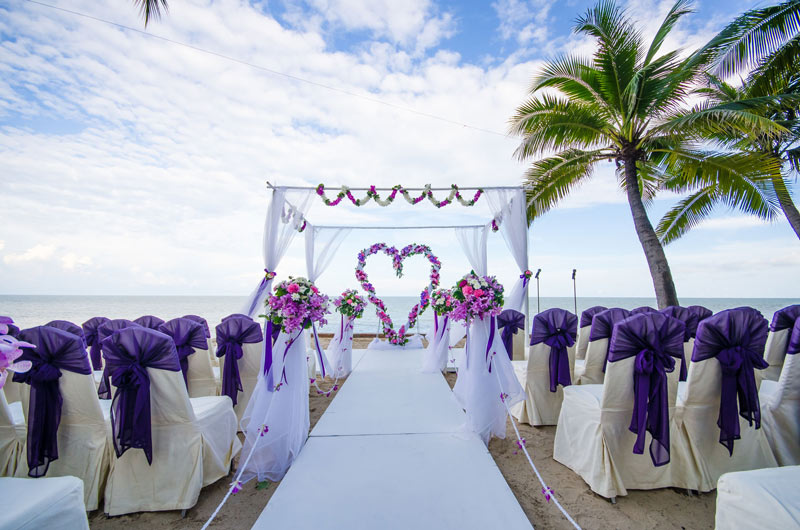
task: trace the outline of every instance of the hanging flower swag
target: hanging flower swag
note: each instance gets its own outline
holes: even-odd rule
[[[358,262],[355,273],[356,278],[368,295],[368,299],[376,308],[376,314],[381,322],[384,333],[391,344],[404,345],[408,342],[409,330],[415,326],[418,318],[430,304],[432,291],[438,287],[440,278],[439,273],[441,266],[439,259],[433,254],[428,246],[415,244],[408,245],[399,251],[393,246],[389,246],[384,243],[376,243],[358,253]],[[368,280],[368,276],[364,270],[367,257],[382,252],[392,258],[393,267],[398,278],[403,276],[402,262],[405,258],[415,255],[424,255],[431,264],[430,283],[420,292],[420,302],[411,309],[406,323],[395,331],[393,321],[387,312],[385,304],[375,293],[375,288]]]
[[[331,200],[326,196],[324,184],[319,184],[316,189],[317,195],[319,195],[327,206],[336,206],[346,197],[356,206],[362,206],[373,200],[381,206],[387,206],[394,202],[399,192],[409,204],[415,205],[428,198],[431,203],[438,208],[446,206],[457,200],[462,206],[473,206],[483,193],[482,189],[478,188],[472,199],[467,199],[462,196],[457,185],[452,184],[449,195],[441,200],[434,197],[430,184],[425,185],[420,195],[414,196],[402,185],[393,186],[390,193],[386,198],[382,198],[378,193],[374,185],[369,187],[365,197],[357,198],[353,195],[350,187],[342,186],[335,199]]]

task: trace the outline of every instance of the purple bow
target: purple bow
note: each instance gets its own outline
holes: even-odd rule
[[[195,348],[204,350],[208,350],[208,344],[204,330],[201,324],[192,320],[185,318],[176,318],[166,322],[159,327],[159,331],[171,337],[174,342],[182,371],[184,380],[188,389],[188,356],[195,354]]]
[[[686,308],[677,306],[668,306],[659,312],[682,321],[685,325],[684,342],[688,342],[692,338],[696,336],[697,327],[699,323],[698,314]],[[679,381],[686,381],[688,369],[685,360],[685,355],[681,355],[681,365],[679,377]]]
[[[115,331],[103,341],[103,351],[115,390],[111,408],[112,437],[117,457],[121,457],[124,452],[132,448],[142,449],[147,459],[148,464],[152,464],[152,450],[150,384],[147,368],[177,372],[180,368],[174,343],[169,336],[154,330],[139,326],[125,328]]]
[[[23,353],[18,360],[27,360],[32,362],[32,368],[27,372],[14,374],[13,381],[30,385],[30,402],[27,421],[27,449],[28,475],[35,478],[46,475],[51,462],[58,459],[58,440],[57,435],[60,422],[63,400],[59,385],[62,370],[87,375],[92,373],[87,354],[79,337],[75,335],[54,327],[40,326],[20,331],[19,340],[32,344],[36,348],[22,348]]]
[[[82,345],[86,350],[87,345],[83,328],[69,321],[63,320],[55,320],[48,322],[45,326],[57,328],[77,336],[81,339]]]
[[[103,317],[94,317],[83,323],[82,328],[84,331],[84,338],[89,348],[89,352],[91,359],[91,363],[94,370],[102,370],[102,358],[99,333],[98,332],[99,327],[103,324],[110,321],[110,319]]]
[[[133,321],[141,326],[149,329],[158,330],[159,326],[165,322],[163,319],[156,317],[152,315],[146,315],[138,318]]]
[[[535,315],[533,322],[533,329],[531,337],[531,345],[543,343],[550,347],[549,367],[550,379],[550,392],[556,392],[558,385],[570,387],[571,383],[568,348],[575,344],[578,321],[577,316],[566,310],[558,308],[552,308]]]
[[[607,308],[603,306],[593,306],[583,311],[581,314],[579,327],[582,328],[587,326],[591,326],[594,315],[606,310]]]
[[[184,315],[182,318],[188,319],[195,322],[200,323],[203,328],[204,333],[206,338],[210,338],[211,336],[209,326],[206,319],[196,315]]]
[[[519,330],[523,330],[525,326],[525,315],[518,311],[509,309],[501,312],[497,318],[497,323],[498,329],[502,330],[501,334],[501,338],[510,359],[513,359],[513,337]]]
[[[649,431],[652,437],[649,450],[654,467],[669,464],[670,456],[668,383],[666,373],[674,371],[676,358],[682,358],[685,326],[681,321],[657,312],[650,312],[632,316],[616,325],[612,336],[608,357],[609,363],[635,356],[633,373],[634,383],[634,405],[629,430],[637,435],[633,450],[633,454],[643,454],[645,441],[645,433]]]
[[[247,343],[258,343],[263,341],[262,330],[258,323],[248,318],[229,318],[221,322],[216,328],[217,346],[217,357],[224,357],[221,393],[230,397],[235,407],[238,401],[238,393],[243,390],[238,364],[238,360],[243,356],[242,344]]]
[[[756,311],[748,308],[740,308],[723,311],[705,320],[699,325],[692,358],[693,361],[701,361],[715,356],[719,362],[722,374],[719,417],[717,423],[720,430],[719,442],[726,447],[732,456],[734,441],[740,438],[739,415],[745,418],[751,426],[754,422],[756,429],[760,428],[760,406],[755,378],[754,369],[766,369],[768,364],[763,358],[768,328],[767,320]]]
[[[110,336],[115,331],[129,327],[142,327],[131,321],[124,319],[117,319],[113,320],[107,320],[98,327],[98,340],[101,347],[103,341]],[[98,395],[100,399],[111,399],[111,386],[109,380],[109,370],[107,366],[103,370],[101,382],[98,388]],[[99,351],[103,348],[99,348]]]
[[[800,317],[800,305],[790,305],[775,312],[770,326],[771,331],[776,332],[785,329],[790,329]]]

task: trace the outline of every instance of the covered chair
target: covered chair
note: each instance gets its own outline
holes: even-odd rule
[[[606,307],[597,305],[589,308],[581,313],[578,329],[576,343],[576,351],[575,356],[576,360],[584,361],[586,356],[586,352],[589,340],[589,336],[594,315],[607,309]]]
[[[228,474],[232,460],[241,448],[236,432],[236,419],[229,397],[189,398],[181,372],[179,359],[173,342],[166,334],[139,327],[119,330],[103,341],[103,349],[106,363],[109,367],[113,394],[110,418],[114,452],[105,492],[105,512],[111,516],[134,512],[187,509],[196,504],[201,488],[214,482]]]
[[[658,312],[658,311],[659,310],[649,306],[641,306],[631,310],[630,313],[632,315],[643,313],[647,313]]]
[[[717,493],[715,523],[716,530],[749,530],[797,528],[800,524],[800,498],[797,494],[797,486],[800,482],[800,466],[791,466],[782,468],[764,469],[727,473],[721,476],[717,485]]]
[[[208,344],[206,334],[202,325],[190,319],[184,318],[175,318],[161,325],[159,331],[170,336],[174,341],[180,362],[181,369],[190,397],[215,396],[217,387],[208,351],[203,351],[202,354],[195,354],[197,349],[208,350]]]
[[[92,511],[98,508],[108,470],[110,453],[106,425],[96,391],[89,359],[80,339],[75,335],[53,327],[40,326],[20,331],[19,339],[32,344],[36,348],[23,348],[23,355],[20,359],[31,361],[33,366],[28,372],[14,374],[15,380],[31,386],[22,401],[27,421],[27,433],[25,456],[18,463],[15,476],[43,477],[74,476],[83,480],[86,511]]]
[[[151,315],[144,315],[134,320],[135,323],[143,327],[150,329],[157,330],[165,321],[158,317]]]
[[[612,335],[605,380],[602,385],[566,386],[555,437],[553,458],[580,475],[594,492],[607,498],[626,495],[628,489],[652,489],[671,486],[670,441],[669,419],[674,405],[683,346],[684,323],[656,311],[633,316],[617,324]],[[649,451],[644,450],[649,439]]]
[[[10,477],[14,476],[17,468],[18,462],[26,456],[24,452],[27,429],[22,404],[19,400],[11,404],[7,402],[4,392],[0,391],[0,477]]]
[[[669,306],[659,311],[662,313],[682,321],[685,325],[684,344],[684,356],[681,364],[680,381],[686,381],[688,365],[687,361],[691,359],[696,332],[699,321],[699,317],[695,312],[691,311],[687,308],[679,306]]]
[[[78,336],[81,340],[84,348],[88,347],[85,337],[84,331],[82,327],[69,321],[63,320],[54,320],[49,322],[44,326],[54,327],[68,332]]]
[[[631,316],[630,311],[620,308],[611,308],[593,315],[585,361],[584,365],[576,367],[575,379],[578,384],[600,384],[604,381],[605,368],[609,342],[615,324]]]
[[[778,464],[782,466],[793,465],[800,465],[800,354],[800,319],[797,319],[794,325],[779,380],[777,381],[763,380],[759,392],[759,398],[761,405],[761,417],[763,430]]]
[[[230,318],[223,321],[215,327],[215,331],[218,343],[216,357],[223,358],[221,394],[229,397],[233,403],[237,418],[240,421],[257,383],[263,349],[263,336],[261,326],[251,319],[239,318]]]
[[[526,398],[511,408],[512,413],[522,422],[534,425],[555,425],[558,419],[563,398],[563,388],[572,384],[572,375],[574,366],[575,344],[578,321],[577,316],[564,309],[552,308],[536,315],[533,320],[531,342],[527,363],[527,371],[521,374],[516,372],[519,382],[524,389]]]
[[[140,325],[126,319],[117,319],[111,320],[107,319],[97,327],[97,335],[99,342],[98,351],[102,351],[102,341],[111,335],[114,331],[130,327],[141,327]],[[110,385],[108,379],[108,372],[104,366],[99,382],[97,379],[97,371],[95,371],[95,379],[98,384],[98,396],[102,399],[111,399],[111,394]]]
[[[99,327],[103,324],[111,320],[105,317],[93,317],[82,324],[82,328],[84,332],[84,338],[86,345],[89,349],[89,353],[93,371],[102,371],[102,354],[100,345],[101,339],[99,332]]]
[[[776,462],[760,424],[761,413],[754,369],[763,369],[767,366],[762,356],[767,335],[767,321],[758,312],[745,308],[722,311],[700,323],[697,334],[686,384],[680,389],[674,416],[673,453],[676,457],[673,466],[673,486],[700,491],[712,491],[722,473],[776,466]]]
[[[769,365],[761,374],[765,380],[778,381],[792,331],[793,326],[800,317],[800,305],[791,305],[776,311],[773,316],[768,337],[765,348],[765,353],[764,358]]]
[[[713,311],[703,306],[699,305],[692,305],[687,307],[688,310],[697,316],[698,326],[700,322],[713,315]],[[691,335],[694,339],[696,335],[696,328]]]

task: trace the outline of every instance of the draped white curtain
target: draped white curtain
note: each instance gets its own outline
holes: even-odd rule
[[[310,281],[315,282],[331,263],[332,259],[344,240],[351,232],[353,228],[323,227],[317,227],[309,224],[305,232],[305,255],[308,278]]]
[[[525,194],[524,190],[520,188],[486,189],[486,194],[489,206],[495,219],[500,219],[500,231],[521,273],[528,270],[528,230]],[[527,297],[527,283],[521,277],[515,284],[507,297],[504,305],[504,309],[512,309],[526,313],[525,309]]]
[[[454,229],[457,238],[465,255],[476,274],[483,276],[487,274],[487,225],[475,227],[458,227]]]
[[[309,208],[315,190],[291,190],[292,204],[287,201],[288,190],[279,188],[273,190],[272,199],[268,208],[264,229],[263,246],[264,265],[267,270],[274,272],[285,254],[290,244],[304,221],[304,217]],[[262,280],[248,298],[247,302],[241,312],[252,317],[263,307],[264,301],[269,294],[272,282]]]

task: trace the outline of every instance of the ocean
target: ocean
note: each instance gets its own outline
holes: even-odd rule
[[[124,318],[132,320],[146,314],[151,314],[166,320],[188,314],[196,314],[205,317],[212,328],[225,316],[240,311],[245,301],[245,297],[229,296],[65,296],[0,295],[0,314],[12,317],[20,328],[42,325],[52,320],[69,320],[79,325],[93,316],[105,316],[109,318]],[[788,305],[800,303],[799,299],[785,298],[680,298],[681,305],[702,305],[714,311],[741,306],[750,306],[756,308],[770,321],[775,311]],[[645,305],[655,306],[655,298],[578,297],[577,302],[578,312],[592,306],[621,307],[629,309]],[[408,313],[418,299],[414,297],[385,297],[384,300],[397,328],[404,323]],[[369,305],[363,317],[356,322],[355,333],[376,333],[378,329],[378,320],[373,309]],[[574,312],[574,303],[572,297],[542,297],[539,301],[540,310],[558,306]],[[433,327],[433,312],[429,309],[422,315],[419,326],[423,333]],[[336,314],[331,314],[330,321],[321,331],[332,331],[339,321]],[[530,314],[534,315],[537,310],[537,298],[530,298]]]

